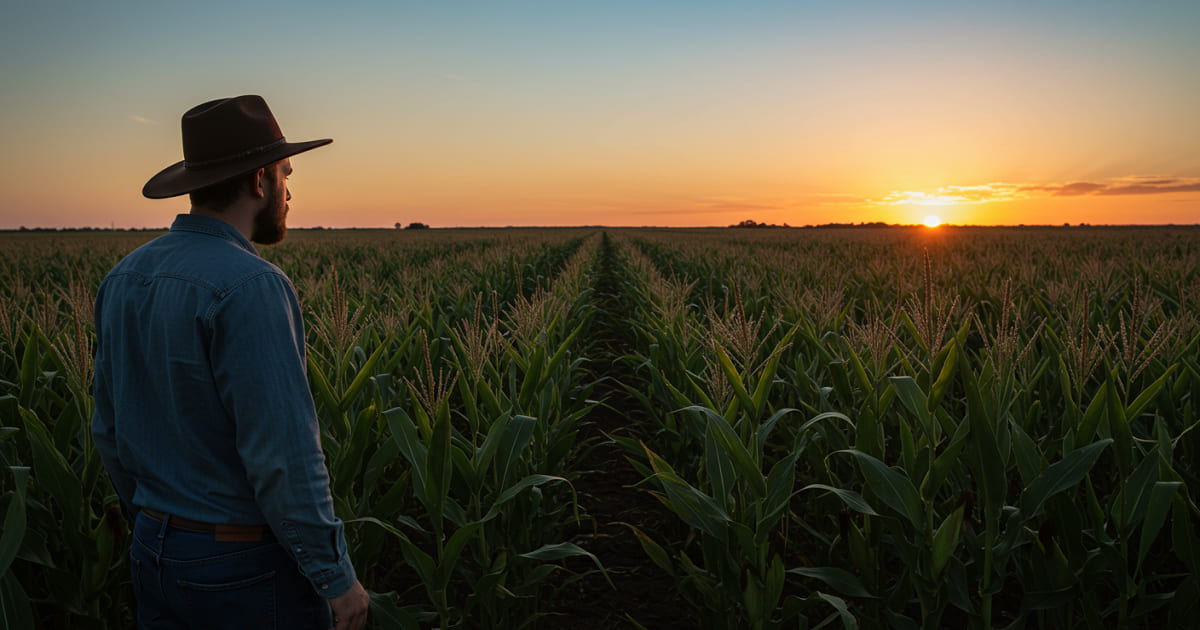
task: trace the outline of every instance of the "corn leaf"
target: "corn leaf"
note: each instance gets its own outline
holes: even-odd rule
[[[776,346],[767,362],[760,371],[757,384],[755,390],[751,396],[752,405],[749,409],[755,419],[762,415],[767,403],[767,397],[774,382],[780,361],[786,348],[790,345],[797,329],[795,325]]]
[[[693,527],[718,540],[725,540],[726,526],[731,520],[728,514],[711,497],[696,489],[678,476],[665,460],[643,445],[655,474],[654,477],[659,483],[665,493],[664,503],[687,523]]]
[[[963,388],[967,396],[967,419],[970,427],[973,456],[970,461],[975,475],[985,515],[985,526],[989,532],[997,532],[1001,510],[1006,503],[1007,485],[1007,470],[1006,459],[1000,449],[989,407],[983,401],[981,386],[968,364],[963,361],[961,371]]]
[[[482,525],[479,521],[465,524],[457,529],[450,537],[438,557],[434,577],[434,584],[439,591],[443,591],[447,588],[457,566],[459,557],[462,551],[475,535]]]
[[[854,399],[854,393],[849,381],[849,372],[844,361],[840,360],[835,360],[828,363],[829,372],[833,386],[833,390],[843,404],[850,404]]]
[[[1132,528],[1144,517],[1154,485],[1159,479],[1159,459],[1151,452],[1125,481],[1115,498],[1111,501],[1110,513],[1115,524],[1122,529]]]
[[[935,439],[933,418],[928,408],[929,404],[925,394],[911,376],[901,376],[897,377],[890,377],[889,380],[896,391],[898,397],[904,405],[907,410],[915,416],[924,433],[931,441]]]
[[[858,461],[867,485],[878,498],[908,521],[913,527],[920,528],[922,521],[921,499],[916,489],[908,478],[887,466],[879,460],[865,453],[852,449],[836,451],[853,455]]]
[[[962,466],[960,459],[961,453],[968,443],[969,429],[969,423],[961,423],[947,446],[935,458],[920,486],[920,495],[926,500],[932,500],[936,497],[947,477]]]
[[[26,342],[20,365],[19,398],[19,405],[24,408],[29,409],[33,408],[35,394],[38,392],[37,379],[41,363],[41,355],[38,350],[43,336],[35,329],[26,338]]]
[[[797,435],[803,434],[811,428],[824,420],[839,420],[845,423],[852,429],[856,427],[854,421],[844,414],[837,412],[824,412],[813,417],[800,426],[797,431]],[[799,410],[791,409],[781,409],[771,418],[773,419],[786,413]],[[759,446],[760,450],[765,447],[765,443],[760,442]]]
[[[16,486],[9,503],[3,523],[3,530],[0,534],[0,576],[6,575],[8,569],[19,550],[25,534],[27,525],[26,518],[26,486],[30,471],[28,467],[11,466],[10,469],[15,479]]]
[[[534,474],[526,477],[515,484],[504,489],[493,502],[488,511],[480,521],[484,522],[489,521],[499,515],[501,507],[516,497],[522,492],[529,488],[555,482],[570,483],[567,479],[557,476]]]
[[[1077,435],[1079,442],[1088,442],[1094,437],[1099,426],[1100,421],[1104,419],[1106,410],[1108,403],[1108,388],[1106,387],[1098,390],[1084,413]]]
[[[932,559],[931,566],[933,579],[938,579],[958,544],[964,512],[964,506],[958,506],[942,523],[933,535],[932,548]]]
[[[529,446],[536,423],[535,419],[529,416],[519,415],[511,418],[508,422],[497,446],[495,468],[497,486],[501,488],[507,487],[510,479],[514,476],[522,454]]]
[[[823,484],[810,484],[800,489],[798,492],[804,492],[810,490],[822,490],[827,493],[831,493],[840,498],[846,506],[862,514],[873,516],[880,516],[863,498],[859,493],[849,490],[834,487]]]
[[[723,509],[728,509],[729,498],[736,484],[735,471],[729,457],[716,439],[715,432],[710,430],[705,432],[704,440],[705,460],[705,471],[712,490],[712,495],[717,504]]]
[[[785,573],[817,579],[823,582],[843,595],[859,598],[875,598],[872,594],[866,589],[858,578],[851,573],[843,569],[835,567],[798,567],[787,570]]]
[[[441,521],[443,514],[443,507],[449,491],[452,467],[450,430],[451,426],[449,414],[439,412],[437,420],[433,426],[433,434],[428,446],[426,462],[425,491],[429,511],[435,530],[435,535],[440,533]]]
[[[718,364],[735,394],[735,398],[748,413],[756,413],[754,402],[747,390],[742,377],[722,347],[718,344],[713,348]]]
[[[1172,552],[1183,564],[1193,576],[1200,576],[1200,539],[1196,535],[1192,522],[1191,515],[1194,508],[1189,499],[1180,493],[1174,496],[1174,506],[1172,512]]]
[[[1123,475],[1130,469],[1133,452],[1133,440],[1128,419],[1125,414],[1125,408],[1121,403],[1114,376],[1110,375],[1106,382],[1107,418],[1109,433],[1114,442],[1114,450],[1119,469]]]
[[[415,424],[402,408],[393,408],[384,412],[393,439],[400,451],[409,462],[414,479],[414,486],[416,490],[416,496],[425,507],[429,510],[428,496],[426,492],[426,474],[427,452],[425,446],[418,437]]]
[[[528,362],[518,399],[522,412],[531,410],[534,393],[544,379],[544,366],[546,359],[546,350],[544,344],[538,344],[533,348],[533,352]]]
[[[1166,519],[1168,513],[1171,509],[1173,500],[1183,486],[1182,482],[1172,481],[1161,481],[1155,483],[1147,507],[1140,537],[1136,572],[1140,573],[1142,564],[1151,546],[1156,539]]]
[[[363,365],[339,401],[338,408],[341,412],[347,410],[373,374],[377,363],[390,344],[390,336],[379,344]]]
[[[763,600],[763,609],[773,615],[778,605],[783,592],[785,577],[785,572],[782,558],[778,555],[774,555],[766,574],[764,587]]]
[[[845,630],[858,630],[858,625],[856,619],[850,612],[844,600],[836,596],[817,591],[816,595],[821,599],[825,601],[835,608]]]
[[[503,436],[506,432],[512,416],[503,415],[492,421],[483,442],[477,449],[472,461],[474,466],[479,469],[485,470],[491,465]]]
[[[746,482],[754,493],[755,497],[760,499],[766,496],[767,492],[762,472],[751,454],[744,445],[725,419],[713,410],[701,407],[689,407],[687,411],[696,411],[705,415],[707,422],[707,430],[728,456],[733,466],[738,472],[740,480]]]
[[[1194,572],[1186,578],[1175,591],[1166,627],[1171,628],[1183,628],[1195,623],[1196,608],[1200,602],[1200,582]]]
[[[408,536],[395,526],[373,517],[359,517],[344,521],[346,525],[360,523],[366,523],[374,525],[380,528],[401,540],[409,540]],[[418,524],[418,530],[420,529]]]
[[[20,412],[32,451],[32,469],[34,479],[54,497],[62,512],[63,528],[72,532],[78,528],[82,504],[82,493],[81,480],[73,471],[64,455],[56,449],[44,425],[36,413],[21,407]]]
[[[307,371],[317,402],[324,406],[330,413],[337,413],[339,409],[339,402],[321,366],[313,353],[307,353]]]
[[[30,600],[24,591],[16,575],[10,572],[0,573],[0,622],[6,630],[22,630],[36,627]]]
[[[612,588],[616,588],[607,572],[598,558],[593,554],[570,542],[564,542],[556,544],[548,544],[530,552],[519,554],[519,557],[536,560],[547,561],[552,561],[570,557],[585,557],[591,560]]]
[[[670,575],[674,576],[675,572],[674,567],[666,550],[649,536],[635,526],[625,523],[620,523],[631,530],[639,542],[643,550],[654,563]]]
[[[1023,484],[1028,485],[1041,472],[1042,460],[1036,444],[1020,426],[1014,421],[1010,423],[1013,437],[1012,445],[1018,470]]]
[[[1172,364],[1158,378],[1139,394],[1135,400],[1126,407],[1124,416],[1131,421],[1139,417],[1164,387],[1168,379],[1173,373],[1179,364]]]
[[[420,630],[420,618],[408,607],[400,607],[397,603],[397,596],[395,592],[383,593],[378,593],[368,590],[370,599],[369,616],[378,622],[381,626],[398,630]]]
[[[785,513],[788,507],[792,496],[796,471],[796,461],[801,453],[797,448],[774,464],[767,478],[767,492],[765,500],[761,502],[761,513],[757,526],[757,542],[761,544],[766,542],[769,534]]]
[[[1104,439],[1073,451],[1044,470],[1029,486],[1021,496],[1020,507],[1023,518],[1028,519],[1040,513],[1046,500],[1055,495],[1073,487],[1083,480],[1097,460],[1103,449],[1114,441],[1111,439]]]
[[[960,352],[959,348],[960,342],[953,342],[948,344],[945,359],[941,367],[938,377],[931,386],[929,395],[926,401],[926,408],[931,414],[939,406],[943,397],[953,381],[958,365]],[[958,334],[958,338],[965,338],[969,321],[963,323],[963,328]],[[930,433],[930,440],[935,439]]]

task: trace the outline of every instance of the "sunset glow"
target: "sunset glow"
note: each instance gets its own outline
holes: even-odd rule
[[[531,225],[725,226],[745,220],[791,225],[872,222],[907,224],[933,209],[949,224],[1190,223],[1200,222],[1200,90],[1188,78],[1200,53],[1200,3],[974,3],[931,5],[863,0],[855,3],[766,3],[756,8],[674,2],[525,5],[270,4],[277,20],[270,30],[229,18],[241,5],[80,3],[68,13],[42,3],[15,3],[0,26],[2,102],[0,109],[0,230],[28,226],[160,227],[188,208],[187,198],[149,202],[138,193],[148,177],[181,157],[179,119],[184,110],[212,98],[257,92],[267,99],[289,141],[333,137],[333,145],[295,158],[290,221],[297,227],[385,227],[419,220],[435,227]]]
[[[942,223],[939,217],[935,215],[930,215],[925,217],[924,221],[924,225],[928,227],[933,228],[937,227]]]

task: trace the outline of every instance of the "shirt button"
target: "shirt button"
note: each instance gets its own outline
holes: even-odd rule
[[[327,590],[329,588],[327,584],[324,584],[320,586],[323,590]]]
[[[298,553],[302,552],[302,547],[298,546],[294,550]]]

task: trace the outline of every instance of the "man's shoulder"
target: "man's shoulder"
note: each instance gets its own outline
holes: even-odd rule
[[[290,281],[282,270],[272,263],[230,241],[212,236],[172,232],[146,243],[129,254],[114,267],[109,276],[134,275],[150,281],[157,279],[173,279],[205,284],[218,294],[224,294],[257,277],[266,276],[290,285]]]

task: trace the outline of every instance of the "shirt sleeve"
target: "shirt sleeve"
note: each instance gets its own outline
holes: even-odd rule
[[[104,345],[99,342],[99,338],[106,333],[102,328],[103,318],[101,314],[103,298],[103,286],[98,294],[95,304],[94,320],[97,339],[97,354],[94,361],[93,395],[94,405],[91,428],[93,441],[120,501],[122,512],[127,521],[131,522],[134,515],[132,502],[137,487],[135,479],[122,465],[118,456],[115,429],[116,420],[113,404],[111,382],[109,371],[109,360],[103,349]]]
[[[357,580],[348,556],[342,521],[335,516],[315,409],[307,381],[303,321],[292,283],[278,271],[255,275],[232,290],[220,302],[212,318],[210,360],[222,403],[235,420],[237,449],[263,515],[281,543],[285,545],[317,592],[327,599],[346,593]]]

